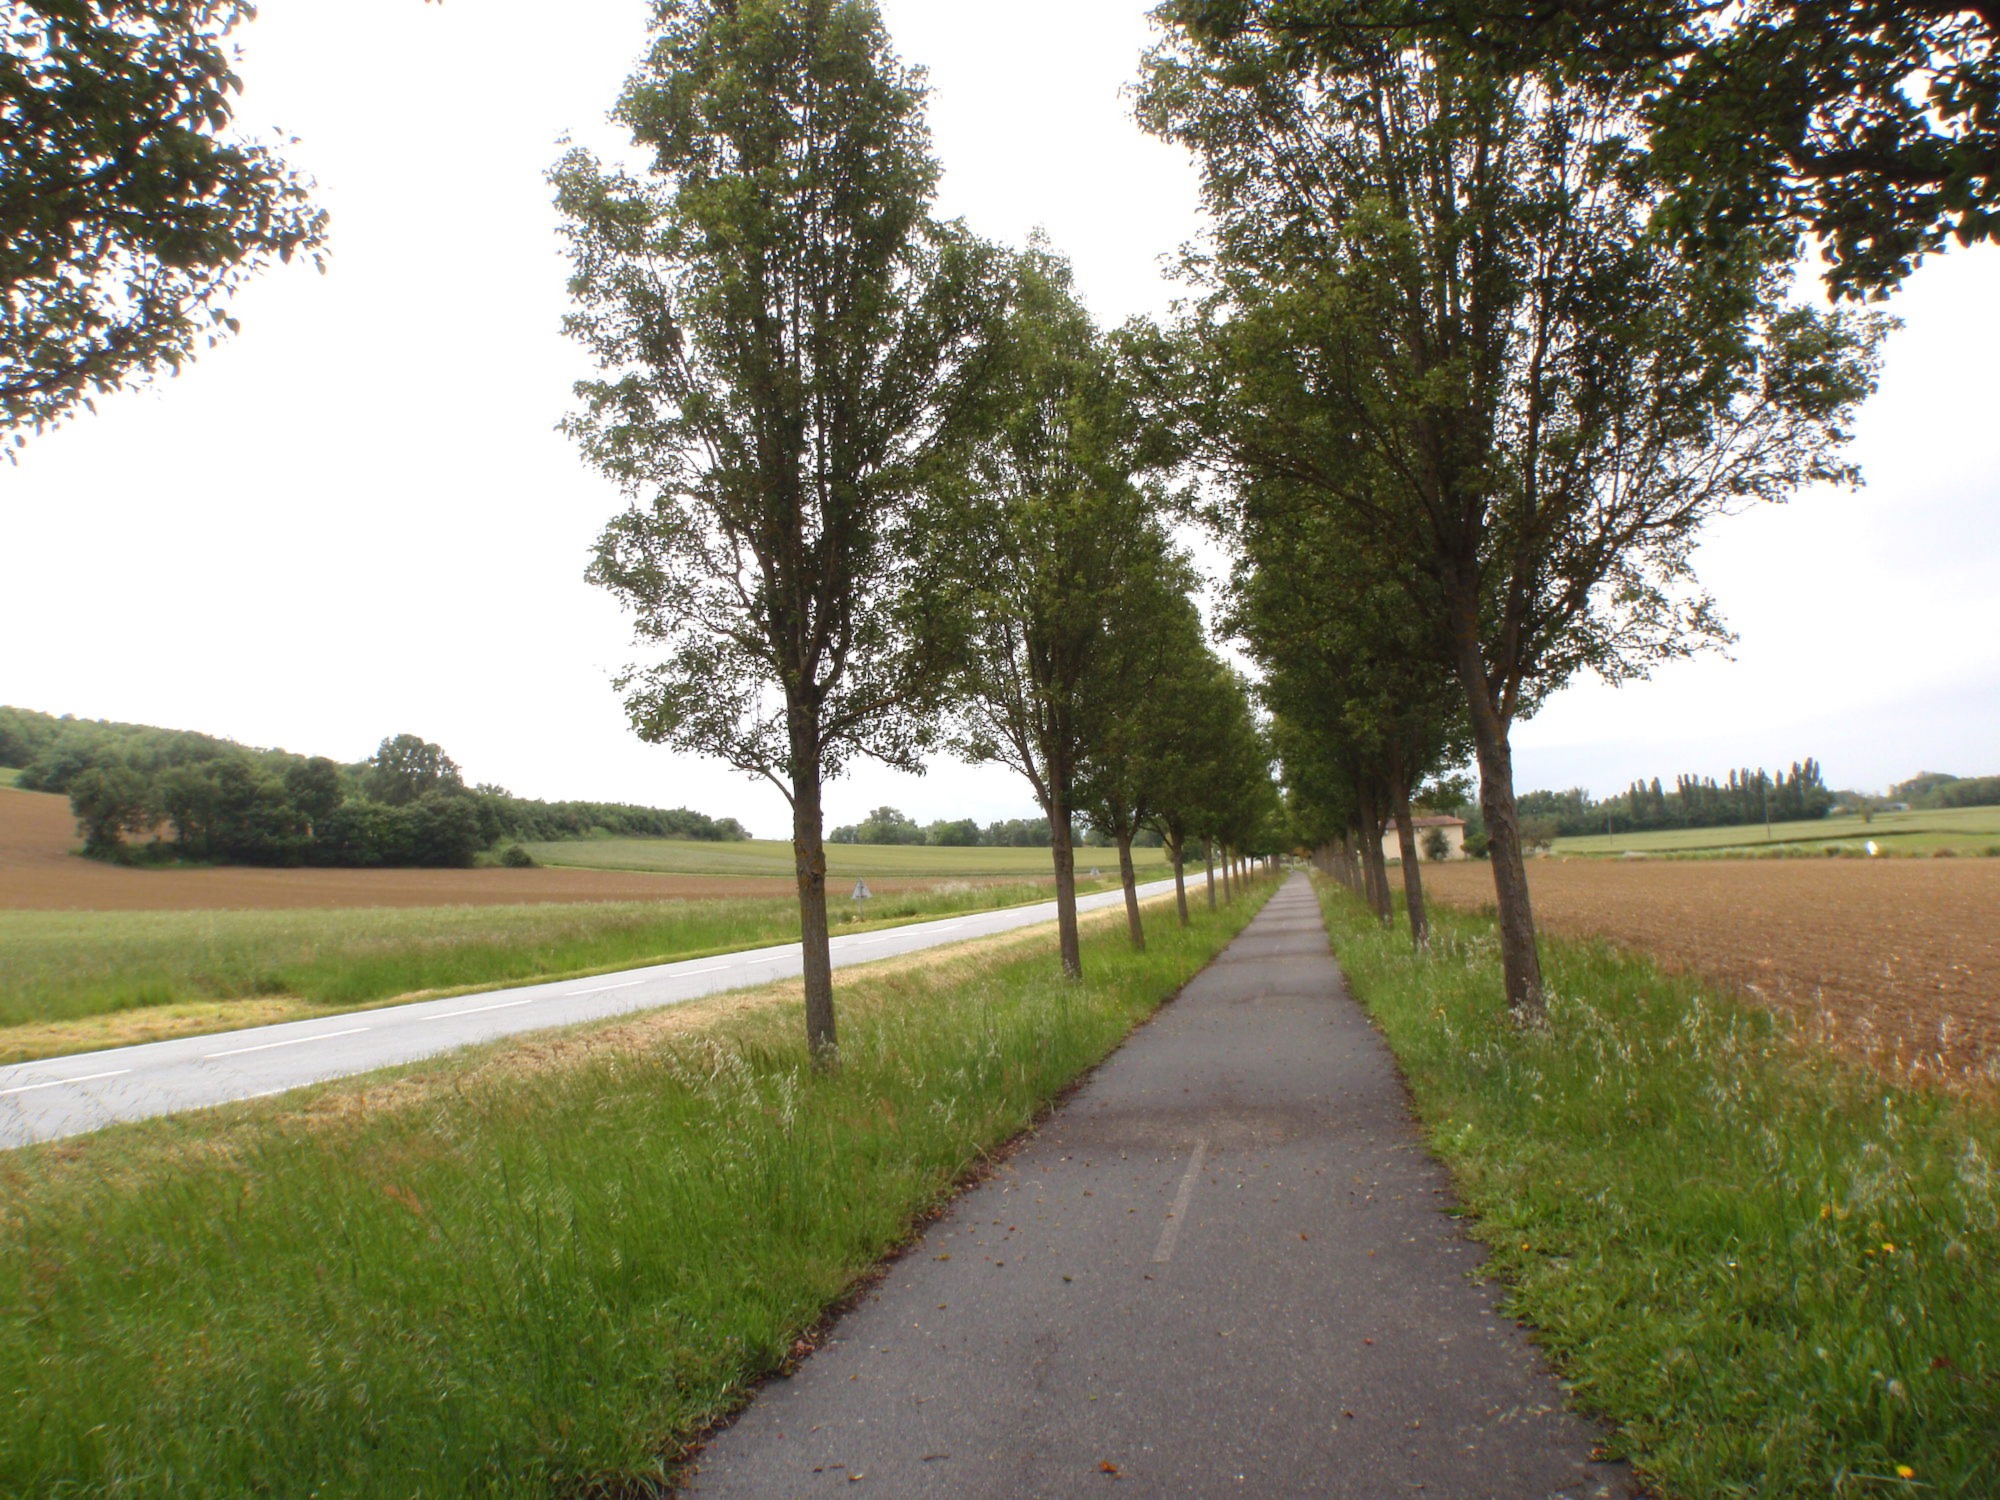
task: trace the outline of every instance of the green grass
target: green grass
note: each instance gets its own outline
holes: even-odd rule
[[[797,939],[798,910],[794,897],[755,899],[392,909],[182,912],[0,912],[0,1027],[66,1020],[160,1005],[284,995],[328,1006],[359,1005],[425,990],[463,989],[623,968]],[[837,895],[829,907],[837,931],[1050,899],[1042,885],[949,885],[856,903]]]
[[[21,768],[12,768],[0,767],[0,787],[14,787],[18,782],[21,772]]]
[[[1558,839],[1553,852],[1566,856],[1621,854],[1628,851],[1661,855],[1684,854],[1824,853],[1829,847],[1848,854],[1865,854],[1865,844],[1872,839],[1884,853],[1927,855],[1942,849],[1964,855],[2000,854],[2000,807],[1876,814],[1871,824],[1857,815],[1772,825],[1768,839],[1763,825],[1680,830]]]
[[[1602,946],[1545,941],[1551,1012],[1547,1032],[1522,1032],[1505,1020],[1492,922],[1441,912],[1432,956],[1413,956],[1405,934],[1384,933],[1342,889],[1327,885],[1324,902],[1342,965],[1397,1053],[1428,1131],[1511,1292],[1509,1310],[1534,1324],[1585,1408],[1602,1413],[1663,1497],[1990,1496],[2000,1492],[2000,1175],[2000,1111],[1990,1097],[1960,1098],[1893,1085],[1857,1065],[1794,1045],[1783,1022]]]
[[[794,869],[792,846],[787,840],[751,840],[728,843],[661,839],[605,838],[529,844],[525,846],[540,863],[556,866],[687,874],[791,877]],[[1019,877],[1050,877],[1052,856],[1046,848],[969,848],[827,844],[829,881],[899,877],[921,879]],[[1080,875],[1094,866],[1114,878],[1118,863],[1115,849],[1079,848],[1075,859]],[[1142,880],[1171,873],[1164,849],[1136,849],[1133,856]]]
[[[0,1154],[0,1494],[81,1496],[552,1496],[649,1493],[681,1443],[785,1359],[795,1338],[856,1283],[983,1154],[1006,1140],[1209,960],[1259,905],[1269,886],[1183,931],[1156,917],[1146,955],[1133,955],[1112,923],[1085,938],[1086,983],[1058,980],[1050,941],[935,967],[904,966],[840,981],[843,1068],[826,1080],[809,1073],[796,1004],[733,1014],[705,1030],[539,1069],[491,1067],[498,1050],[403,1072],[424,1085],[414,1100],[388,1111],[304,1114],[293,1101],[261,1101],[214,1115],[115,1128],[73,1144]]]

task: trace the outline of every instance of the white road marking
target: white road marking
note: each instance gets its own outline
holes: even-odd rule
[[[1181,1182],[1152,1259],[1155,1264],[1166,1264],[1173,1253],[1198,1175],[1205,1157],[1205,1138],[1198,1137],[1188,1166]]]
[[[61,1086],[86,1082],[124,1075],[132,1070],[122,1069],[68,1078],[52,1080],[0,1090],[0,1097],[36,1091]]]
[[[534,997],[527,999],[499,1003],[439,1014],[430,1018],[435,1020],[452,1018],[517,1007],[534,1003]]]
[[[637,979],[616,984],[608,985],[585,990],[578,990],[563,992],[564,998],[598,994],[636,986],[645,983],[646,979]]]
[[[727,963],[711,966],[706,968],[688,971],[683,971],[677,977],[691,977],[724,971],[740,965]]]
[[[205,1060],[210,1060],[298,1045],[362,1033],[373,1029],[365,1026],[350,1029],[223,1051],[218,1053],[205,1055]]]

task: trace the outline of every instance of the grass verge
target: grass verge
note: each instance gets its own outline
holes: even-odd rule
[[[1533,1324],[1584,1407],[1609,1417],[1641,1470],[1663,1495],[1690,1497],[1996,1495],[2000,1425],[2000,1111],[1991,1103],[1898,1086],[1848,1061],[1800,1046],[1784,1021],[1601,945],[1544,940],[1551,1025],[1526,1033],[1507,1022],[1492,921],[1439,911],[1432,954],[1412,955],[1406,933],[1384,932],[1348,893],[1326,882],[1321,892],[1335,946],[1355,994],[1377,1019],[1399,1059],[1428,1133],[1511,1290],[1510,1310]]]
[[[871,967],[839,980],[844,1066],[830,1079],[810,1074],[793,986],[517,1043],[375,1079],[0,1155],[0,1436],[0,1493],[27,1495],[535,1496],[648,1492],[689,1436],[732,1406],[981,1156],[1009,1138],[1219,951],[1259,905],[1267,887],[1182,931],[1156,914],[1144,956],[1129,952],[1117,912],[1089,923],[1084,984],[1059,981],[1046,930]]]
[[[796,940],[797,901],[787,898],[329,910],[177,912],[0,912],[0,1061],[11,1062],[136,1039],[83,1029],[11,1030],[160,1007],[212,1006],[215,1030],[241,1024],[223,1003],[281,995],[303,1003],[303,1015],[425,992],[463,990],[600,972]],[[1048,900],[1044,886],[947,884],[878,898],[864,908],[844,899],[830,902],[837,932],[859,931],[881,925]]]

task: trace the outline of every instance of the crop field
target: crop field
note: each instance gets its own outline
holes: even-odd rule
[[[791,877],[793,856],[789,841],[753,840],[730,843],[644,839],[599,839],[527,844],[528,851],[545,865],[609,871],[740,877]],[[893,879],[914,880],[1045,877],[1051,872],[1051,852],[1040,848],[1011,848],[856,845],[828,844],[826,850],[830,881]],[[1116,874],[1117,856],[1114,849],[1078,848],[1075,859],[1080,876],[1095,866],[1109,877]],[[1163,849],[1134,849],[1134,861],[1142,880],[1169,873]]]
[[[1630,852],[1685,855],[1806,854],[1836,852],[1865,855],[1865,845],[1872,840],[1883,853],[1928,855],[1944,849],[1959,855],[2000,855],[2000,806],[1877,814],[1870,822],[1857,815],[1776,824],[1767,832],[1763,825],[1676,830],[1559,839],[1553,847],[1557,856],[1614,855]]]
[[[1603,939],[1653,954],[1674,966],[1733,986],[1804,1019],[1810,1032],[1905,1076],[2000,1081],[2000,860],[1629,860],[1531,861],[1529,875],[1537,922],[1552,934]],[[1485,908],[1493,901],[1490,869],[1480,863],[1425,866],[1427,891],[1454,905]]]
[[[79,841],[66,797],[0,789],[0,911],[182,911],[398,908],[778,897],[793,891],[790,844],[770,840],[736,844],[641,840],[590,840],[530,846],[550,869],[413,870],[122,868],[74,856]],[[866,877],[877,896],[930,888],[940,881],[1051,880],[1048,850],[829,847],[830,873],[837,882]],[[1079,853],[1080,873],[1095,865],[1115,877],[1115,853],[1093,850]],[[1143,873],[1164,873],[1163,854],[1137,850]]]

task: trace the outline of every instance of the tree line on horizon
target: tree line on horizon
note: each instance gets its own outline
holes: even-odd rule
[[[827,842],[835,844],[891,846],[1051,848],[1054,831],[1048,817],[995,820],[983,826],[973,819],[937,819],[924,826],[894,807],[878,807],[857,823],[838,826],[827,833]],[[1115,836],[1086,823],[1077,833],[1077,843],[1101,848],[1116,847]],[[1133,836],[1133,847],[1161,847],[1164,841],[1156,830],[1144,827]]]
[[[0,706],[0,766],[20,768],[19,789],[68,795],[89,855],[109,859],[180,860],[269,866],[382,867],[467,867],[482,852],[507,841],[548,841],[608,835],[726,841],[748,837],[740,823],[695,812],[582,801],[548,802],[518,798],[493,785],[467,786],[456,763],[437,745],[410,734],[386,737],[368,760],[352,763],[255,748],[196,732],[52,715]]]
[[[1774,774],[1761,769],[1732,769],[1724,782],[1682,773],[1669,791],[1656,776],[1648,783],[1634,781],[1624,794],[1597,800],[1582,789],[1527,792],[1517,800],[1524,831],[1530,842],[1545,844],[1554,838],[1653,831],[1666,829],[1728,827],[1767,822],[1796,822],[1823,819],[1841,798],[1826,785],[1820,765],[1810,757]]]

